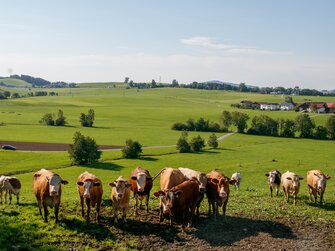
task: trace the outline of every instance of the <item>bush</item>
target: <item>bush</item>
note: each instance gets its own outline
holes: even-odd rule
[[[177,122],[173,124],[171,129],[173,130],[184,131],[188,130],[188,128],[186,124],[178,122]]]
[[[326,122],[325,127],[326,128],[330,139],[334,140],[335,138],[335,116],[333,115],[334,116],[330,116]]]
[[[200,152],[205,145],[205,141],[202,139],[200,135],[197,136],[192,138],[191,142],[190,143],[190,147],[193,152]]]
[[[142,154],[142,146],[139,142],[128,139],[127,141],[126,139],[126,144],[122,149],[122,154],[123,158],[130,159],[135,159],[139,158],[140,154],[141,152]]]
[[[244,113],[240,113],[240,112],[235,111],[231,113],[232,119],[232,124],[237,127],[237,132],[242,134],[247,127],[247,122],[249,119],[249,115]]]
[[[95,113],[93,109],[89,109],[89,110],[87,115],[83,113],[81,113],[80,118],[81,125],[85,127],[92,127],[94,122],[95,117]]]
[[[315,130],[314,137],[317,139],[323,139],[321,140],[327,139],[328,132],[326,128],[323,126],[320,125],[316,127]]]
[[[53,119],[53,114],[49,113],[46,113],[39,122],[39,123],[51,126],[54,126],[55,124],[54,117]]]
[[[217,137],[214,133],[212,134],[211,134],[207,142],[208,146],[215,149],[216,148],[218,147],[218,142]]]
[[[178,140],[177,145],[177,150],[181,153],[189,153],[191,150],[190,146],[187,141],[187,136],[188,136],[187,132],[183,132],[181,136]]]
[[[66,117],[64,115],[62,110],[59,110],[58,113],[57,119],[55,121],[55,125],[58,126],[65,126],[63,125],[67,124]]]
[[[83,136],[80,132],[76,132],[73,138],[74,142],[70,147],[69,151],[70,159],[74,160],[73,161],[73,164],[81,164],[79,165],[87,164],[96,163],[100,158],[102,151],[98,150],[98,146],[93,138]]]
[[[259,116],[255,116],[252,120],[251,127],[248,131],[249,134],[263,135],[272,136],[277,136],[278,134],[278,122],[270,117],[266,115],[261,115]]]
[[[298,116],[297,116],[295,120],[295,125],[298,132],[300,132],[300,135],[298,135],[302,138],[312,138],[313,136],[313,130],[315,127],[315,123],[313,119],[307,114],[302,114]]]

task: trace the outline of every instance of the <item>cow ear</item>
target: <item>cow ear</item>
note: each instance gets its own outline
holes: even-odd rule
[[[238,181],[234,179],[233,180],[229,180],[229,184],[233,185]]]
[[[327,180],[331,178],[331,176],[326,175],[326,178]]]
[[[264,175],[268,177],[269,175],[269,173],[267,173]]]
[[[99,182],[95,182],[94,181],[93,186],[100,186],[102,184]]]
[[[126,188],[131,188],[131,184],[127,183],[125,185]]]
[[[136,176],[132,176],[131,179],[133,180],[137,180],[137,177]]]
[[[313,174],[318,177],[320,176],[316,173]]]
[[[109,182],[109,186],[114,187],[116,186],[115,182],[111,182],[110,184]]]
[[[174,192],[176,198],[180,198],[178,197],[184,192],[181,190],[176,190],[178,191]]]
[[[299,177],[299,180],[303,180],[304,178],[303,177]]]
[[[68,184],[68,181],[66,180],[61,180],[61,184],[66,185]]]
[[[212,181],[210,182],[217,184],[219,183],[219,180],[215,178],[214,178],[210,180]]]
[[[34,173],[34,178],[37,178],[41,176],[41,174],[37,173],[35,175]]]
[[[83,186],[85,184],[83,182],[79,181],[77,183],[78,186]]]
[[[292,178],[290,177],[286,177],[287,180],[292,180]]]
[[[165,196],[165,192],[161,191],[157,191],[159,192],[154,192],[154,196],[156,197]]]

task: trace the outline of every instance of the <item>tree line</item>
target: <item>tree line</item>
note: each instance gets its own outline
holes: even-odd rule
[[[62,81],[51,82],[42,78],[38,77],[34,77],[27,75],[22,75],[24,74],[18,75],[14,74],[16,75],[10,75],[10,78],[19,79],[24,81],[33,85],[33,87],[41,87],[60,88],[64,88],[68,87],[72,88],[77,86],[76,85],[75,83],[69,83]]]
[[[39,123],[50,126],[64,126],[68,123],[65,116],[64,115],[63,111],[60,109],[59,109],[57,114],[57,118],[54,114],[50,113],[45,113],[39,122]],[[85,127],[92,127],[95,119],[95,113],[93,109],[89,109],[87,114],[83,113],[80,114],[79,120],[82,126]]]

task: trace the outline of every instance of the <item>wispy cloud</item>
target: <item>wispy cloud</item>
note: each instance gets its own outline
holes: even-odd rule
[[[233,44],[220,43],[216,42],[213,38],[205,37],[192,37],[190,38],[180,39],[183,44],[202,47],[221,50],[225,53],[232,54],[240,54],[245,55],[249,54],[256,55],[290,55],[294,54],[292,52],[284,51],[277,51],[260,49],[256,47],[252,46],[235,45]]]

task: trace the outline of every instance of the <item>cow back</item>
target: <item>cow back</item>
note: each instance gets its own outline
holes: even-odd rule
[[[166,169],[162,171],[160,175],[160,190],[163,191],[164,191],[180,184],[185,180],[183,173],[178,169],[168,168],[164,168]]]
[[[21,184],[19,180],[20,179],[18,179],[15,177],[10,177],[9,179],[9,183],[10,183],[13,189],[21,189]]]
[[[198,200],[200,196],[199,187],[198,182],[193,180],[187,180],[182,183],[172,188],[170,191],[173,192],[180,190],[182,191],[181,195],[176,200],[174,206],[174,210],[178,210],[193,205],[195,205]]]

